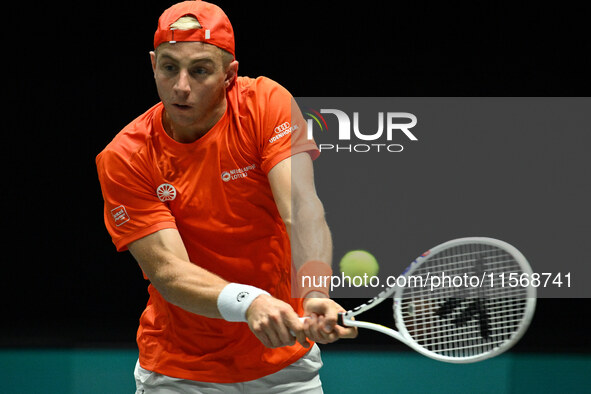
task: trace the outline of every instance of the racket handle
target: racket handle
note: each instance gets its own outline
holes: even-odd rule
[[[303,322],[307,319],[309,318],[307,317],[299,317],[299,319],[302,323]],[[290,329],[290,333],[292,336],[296,336],[294,332]]]
[[[347,325],[344,322],[344,320],[345,312],[339,312],[338,315],[337,321],[337,325],[345,327]]]
[[[344,323],[344,317],[346,313],[347,312],[339,312],[338,315],[337,321],[337,325],[344,327],[345,327],[349,326]],[[299,317],[299,320],[302,322],[309,318],[307,317]],[[290,334],[293,336],[295,336],[295,334],[290,328]]]
[[[344,322],[344,317],[346,313],[347,312],[339,312],[338,315],[337,321],[337,325],[345,327],[347,326]],[[299,319],[302,323],[303,322],[309,317],[299,317]],[[295,336],[294,332],[290,329],[290,334],[293,336]]]

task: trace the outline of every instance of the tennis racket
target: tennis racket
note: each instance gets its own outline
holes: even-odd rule
[[[505,242],[491,238],[474,237],[452,240],[439,245],[424,253],[409,265],[396,281],[406,285],[389,287],[362,305],[339,315],[338,325],[357,327],[377,331],[395,338],[421,354],[440,361],[455,363],[472,363],[496,356],[511,348],[522,337],[532,319],[536,303],[536,289],[529,282],[527,286],[516,285],[515,279],[526,275],[531,278],[532,270],[525,257],[514,247]],[[356,317],[393,296],[393,314],[397,330],[374,323],[356,320]]]

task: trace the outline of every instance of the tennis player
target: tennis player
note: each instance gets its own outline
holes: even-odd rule
[[[312,161],[319,153],[314,142],[307,139],[304,119],[289,92],[271,79],[238,77],[233,28],[221,8],[203,1],[186,1],[169,7],[160,17],[154,39],[154,51],[150,53],[157,90],[161,101],[121,130],[96,159],[105,206],[105,224],[118,251],[130,250],[149,282],[149,300],[140,320],[137,338],[139,357],[135,372],[137,393],[244,393],[322,393],[318,371],[322,364],[318,344],[357,336],[357,330],[336,325],[337,313],[345,310],[330,299],[325,287],[302,287],[299,278],[305,275],[331,275],[331,236],[314,186]]]

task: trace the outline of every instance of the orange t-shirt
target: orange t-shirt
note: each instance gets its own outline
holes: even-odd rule
[[[185,144],[177,142],[168,136],[162,125],[163,104],[159,103],[125,127],[97,157],[98,174],[105,202],[104,215],[106,226],[118,251],[126,250],[129,243],[164,228],[178,228],[192,262],[230,281],[256,286],[291,304],[298,313],[302,313],[301,300],[291,298],[291,254],[288,236],[276,206],[267,177],[268,172],[279,162],[297,153],[308,152],[315,158],[318,154],[316,143],[307,139],[305,122],[291,95],[278,84],[264,77],[254,79],[240,77],[227,92],[227,111],[210,131],[198,140]],[[204,317],[186,311],[166,301],[153,286],[149,284],[150,299],[140,319],[137,339],[141,367],[169,376],[199,381],[220,382],[236,382],[252,380],[276,372],[301,357],[307,350],[298,344],[275,349],[265,348],[245,324]]]

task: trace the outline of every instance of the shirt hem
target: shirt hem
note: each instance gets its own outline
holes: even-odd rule
[[[320,152],[315,144],[307,144],[298,146],[277,155],[271,160],[266,163],[261,167],[264,172],[268,174],[273,167],[283,160],[293,156],[300,153],[306,152],[310,154],[313,161],[319,156]]]
[[[310,348],[306,348],[302,347],[284,362],[276,365],[271,368],[258,368],[251,373],[245,373],[239,376],[234,375],[237,379],[227,380],[219,377],[225,377],[232,375],[231,371],[223,371],[217,370],[215,375],[186,370],[177,368],[165,367],[160,368],[145,361],[140,352],[139,359],[140,366],[145,369],[151,371],[173,378],[210,383],[219,383],[226,384],[241,383],[259,379],[277,372],[294,363],[306,354],[315,343],[310,341]]]
[[[114,242],[118,252],[122,252],[128,250],[128,245],[133,242],[146,236],[156,232],[163,229],[171,228],[176,229],[176,223],[173,221],[166,221],[157,223],[133,233],[134,234],[129,235]]]

